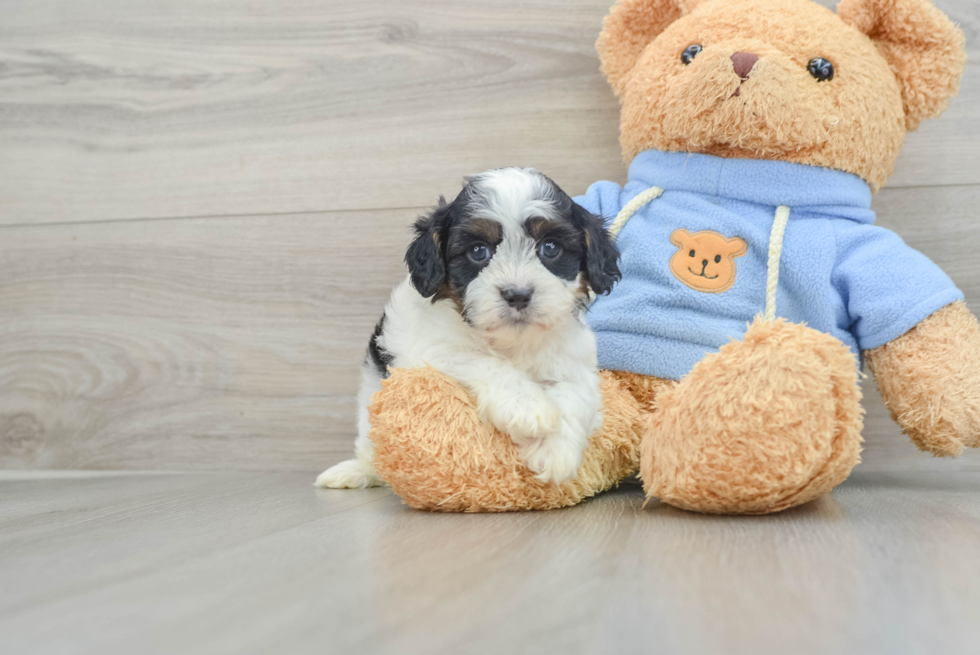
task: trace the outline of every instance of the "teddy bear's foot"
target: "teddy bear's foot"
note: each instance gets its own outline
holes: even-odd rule
[[[660,394],[676,385],[676,381],[624,371],[612,370],[607,372],[614,376],[621,386],[626,389],[639,404],[642,412],[647,414],[656,410],[657,400]]]
[[[477,512],[547,509],[569,506],[610,487],[637,470],[639,454],[639,405],[610,373],[602,372],[603,426],[590,437],[575,479],[557,484],[538,480],[533,471],[522,465],[519,450],[510,437],[481,422],[468,392],[460,383],[432,368],[392,369],[390,378],[382,382],[382,390],[375,395],[370,406],[372,428],[370,436],[374,444],[374,465],[378,474],[409,506],[426,510]]]
[[[742,341],[729,343],[700,362],[677,386],[664,391],[657,399],[658,410],[647,417],[641,455],[641,474],[646,494],[676,507],[700,512],[764,514],[799,505],[822,495],[844,480],[859,460],[863,417],[855,356],[836,338],[799,324],[778,320],[770,323],[759,318],[750,327]]]

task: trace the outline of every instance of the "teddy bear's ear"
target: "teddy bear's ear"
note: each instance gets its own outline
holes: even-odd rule
[[[671,233],[670,238],[671,244],[679,248],[683,248],[686,241],[690,239],[692,235],[689,231],[683,228],[678,228]]]
[[[739,237],[733,237],[726,240],[729,248],[729,252],[732,257],[739,257],[743,255],[747,252],[747,244],[745,240]]]
[[[940,11],[927,0],[842,0],[838,6],[838,15],[841,20],[867,35],[875,44],[894,72],[901,86],[907,130],[915,130],[921,120],[938,116],[944,111],[948,102],[958,91],[960,78],[965,67],[966,59],[963,33]]]
[[[604,21],[602,30],[596,45],[600,58],[602,71],[617,96],[621,95],[623,81],[637,61],[644,48],[670,24],[693,9],[702,0],[618,0]]]

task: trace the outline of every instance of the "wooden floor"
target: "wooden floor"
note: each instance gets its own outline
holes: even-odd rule
[[[202,653],[408,653],[457,655],[461,653],[749,653],[753,655],[825,653],[977,653],[980,625],[980,478],[969,473],[857,474],[830,497],[769,517],[709,517],[654,504],[644,509],[637,487],[624,487],[569,510],[505,515],[442,515],[408,510],[387,490],[314,490],[306,473],[19,474],[0,476],[0,653]]]

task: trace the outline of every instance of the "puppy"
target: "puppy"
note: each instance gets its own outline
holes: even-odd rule
[[[438,207],[415,222],[415,238],[404,257],[410,274],[394,291],[371,338],[361,374],[356,457],[328,469],[317,478],[317,487],[362,488],[382,484],[373,467],[367,405],[390,367],[431,366],[461,382],[474,396],[479,417],[511,437],[519,449],[521,460],[542,482],[560,482],[576,475],[588,437],[602,424],[595,338],[583,319],[590,288],[597,294],[608,293],[619,278],[618,253],[601,220],[576,204],[550,179],[530,168],[504,168],[469,177],[456,199],[447,204],[441,197]]]

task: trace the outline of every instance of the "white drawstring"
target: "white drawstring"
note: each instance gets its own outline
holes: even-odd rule
[[[769,249],[767,265],[767,277],[766,300],[765,319],[769,321],[776,320],[776,299],[782,249],[786,226],[789,218],[790,208],[784,205],[779,205],[776,210],[769,241]]]
[[[654,186],[642,192],[628,202],[618,214],[610,226],[608,230],[611,236],[615,238],[635,212],[651,201],[659,197],[664,191],[662,188]]]
[[[776,210],[769,240],[769,250],[767,264],[767,274],[765,319],[771,321],[776,319],[776,296],[777,292],[782,248],[790,210],[789,206],[779,205]],[[625,205],[608,228],[610,235],[615,239],[628,221],[638,210],[653,200],[660,197],[665,190],[654,186],[640,193]],[[594,301],[595,296],[590,289],[590,295]]]

